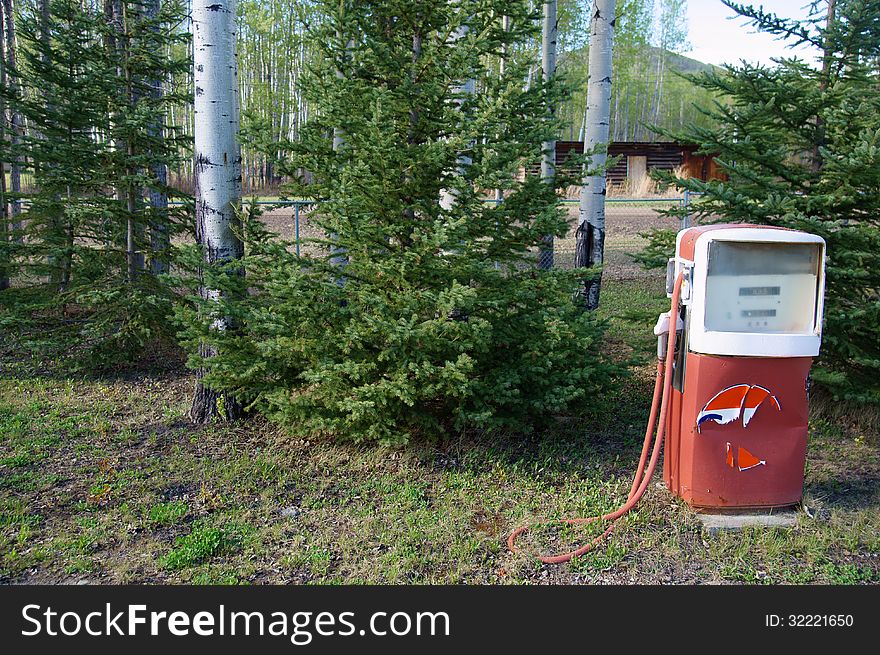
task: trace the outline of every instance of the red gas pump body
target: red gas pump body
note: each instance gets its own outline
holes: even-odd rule
[[[669,489],[690,505],[699,508],[738,509],[782,507],[800,503],[802,494],[808,427],[807,377],[813,358],[760,358],[706,355],[687,352],[683,390],[674,389],[668,419],[668,436],[664,459],[664,478]],[[717,410],[741,408],[748,398],[751,405],[759,401],[745,424],[746,412],[741,410],[738,418],[720,423],[736,412],[723,413]]]
[[[785,507],[801,502],[808,431],[807,380],[812,360],[819,346],[824,275],[824,242],[814,235],[746,225],[717,225],[692,228],[679,234],[675,265],[688,274],[690,299],[682,311],[680,347],[674,362],[674,386],[667,415],[667,437],[664,455],[664,479],[669,489],[695,508],[725,510]],[[752,270],[753,262],[744,266],[742,276],[735,270],[745,251],[737,250],[738,258],[728,259],[723,286],[709,290],[713,253],[720,259],[714,239],[735,243],[737,248],[784,248],[791,243],[817,250],[808,263],[815,269],[815,301],[811,326],[791,330],[755,327],[753,316],[779,317],[809,315],[810,304],[793,305],[794,291],[809,288],[787,280],[774,251],[767,250],[768,283]],[[710,324],[710,314],[717,317],[720,303],[727,321],[721,328]],[[796,272],[803,281],[803,269]]]

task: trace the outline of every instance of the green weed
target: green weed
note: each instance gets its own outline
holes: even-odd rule
[[[150,507],[148,514],[148,522],[153,525],[170,526],[177,522],[188,513],[188,507],[186,503],[182,501],[171,501],[169,502],[159,503]]]

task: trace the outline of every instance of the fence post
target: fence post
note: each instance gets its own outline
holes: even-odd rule
[[[682,215],[681,225],[681,229],[689,229],[692,225],[692,221],[690,211]],[[689,189],[685,189],[682,201],[682,205],[684,209],[689,210],[690,200],[690,193]]]
[[[296,252],[296,256],[299,257],[300,255],[300,206],[299,201],[294,201],[295,213],[295,234]]]

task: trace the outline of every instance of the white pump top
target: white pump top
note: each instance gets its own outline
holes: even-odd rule
[[[676,273],[684,267],[689,277],[683,297],[687,310],[688,343],[690,351],[707,354],[772,357],[817,356],[821,341],[825,276],[824,268],[825,242],[821,237],[803,232],[757,227],[732,227],[705,231],[695,240],[693,262],[676,256]],[[678,235],[676,251],[679,255],[684,229]]]

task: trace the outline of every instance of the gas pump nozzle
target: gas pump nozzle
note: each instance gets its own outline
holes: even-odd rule
[[[657,322],[653,330],[654,334],[658,337],[657,356],[661,361],[665,360],[669,335],[670,317],[670,311],[659,315]],[[684,327],[681,317],[676,314],[676,332],[682,331]]]

